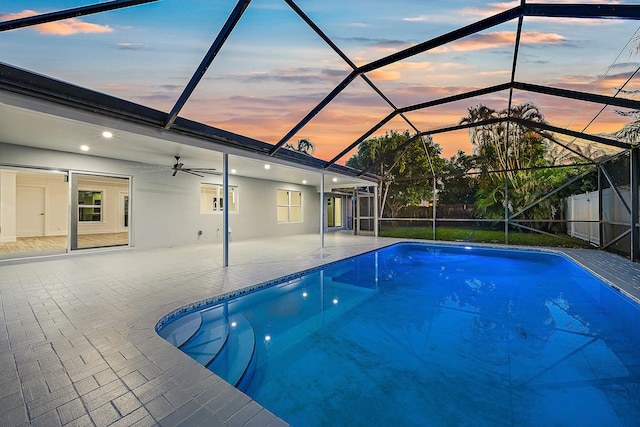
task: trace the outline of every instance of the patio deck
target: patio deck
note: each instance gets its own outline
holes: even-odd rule
[[[149,250],[125,249],[82,253],[44,259],[0,262],[0,307],[2,311],[0,334],[0,426],[53,425],[139,426],[152,425],[265,426],[287,425],[271,413],[166,342],[155,333],[154,326],[163,315],[182,305],[391,244],[400,239],[359,237],[344,233],[326,234],[324,250],[319,248],[320,238],[316,235],[263,240],[231,242],[230,267],[223,269],[220,244]],[[620,288],[640,299],[640,265],[607,253],[590,250],[561,250],[566,254]]]

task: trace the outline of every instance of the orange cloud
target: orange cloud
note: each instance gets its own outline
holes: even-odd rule
[[[75,18],[71,18],[64,20],[46,23],[34,26],[33,28],[43,34],[61,35],[66,36],[81,33],[102,33],[111,32],[112,28],[108,26],[89,23],[81,21]],[[2,15],[1,20],[3,21],[7,21],[40,15],[38,12],[31,10],[25,10],[18,13]]]
[[[395,81],[401,79],[401,73],[398,71],[383,70],[379,69],[371,72],[366,75],[376,81]]]
[[[452,70],[458,70],[463,69],[467,66],[460,64],[452,63],[414,62],[407,61],[394,63],[380,69],[367,73],[368,77],[377,82],[386,81],[398,81],[411,75],[423,76],[428,73],[432,77],[444,74],[447,78],[451,77],[448,73]]]
[[[485,18],[502,12],[513,8],[519,6],[521,2],[517,0],[509,2],[505,2],[491,3],[481,9],[471,8],[465,8],[461,10],[461,15],[466,16],[471,16],[475,18]]]
[[[490,33],[473,35],[443,47],[438,50],[439,52],[454,51],[475,51],[499,47],[512,46],[515,42],[516,32],[500,31]],[[523,32],[521,36],[521,43],[542,44],[555,44],[560,43],[566,40],[563,36],[553,33],[542,33],[533,31],[531,32]]]

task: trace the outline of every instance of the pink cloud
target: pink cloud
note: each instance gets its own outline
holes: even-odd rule
[[[439,49],[440,52],[447,51],[474,51],[499,47],[512,46],[515,42],[515,32],[503,31],[473,35],[461,40]],[[523,32],[521,36],[521,43],[540,44],[555,44],[563,42],[566,40],[563,36],[553,33],[544,33],[532,31],[530,32]]]
[[[84,22],[75,18],[68,19],[37,25],[32,28],[43,34],[60,35],[66,36],[80,33],[84,34],[89,33],[105,33],[113,31],[111,27],[107,26]],[[0,20],[7,21],[40,15],[38,12],[31,10],[25,10],[18,13],[2,15]]]

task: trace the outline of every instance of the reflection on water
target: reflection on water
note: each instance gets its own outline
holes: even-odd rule
[[[257,337],[270,337],[256,340],[256,360],[246,392],[269,410],[296,426],[344,425],[436,425],[633,425],[640,417],[640,338],[636,325],[640,324],[640,312],[637,306],[563,258],[555,255],[491,250],[466,250],[414,244],[397,246],[332,265],[263,294],[250,295],[244,302],[230,303],[230,312],[242,311],[251,324]]]

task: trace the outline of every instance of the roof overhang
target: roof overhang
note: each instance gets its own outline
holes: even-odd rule
[[[171,128],[165,128],[166,113],[137,104],[0,63],[0,141],[10,144],[74,153],[78,153],[80,144],[91,145],[91,155],[154,165],[170,166],[177,154],[193,168],[221,167],[223,154],[230,154],[230,168],[236,169],[239,175],[255,178],[300,183],[304,180],[310,185],[320,185],[320,177],[324,174],[326,183],[336,178],[340,188],[370,186],[378,181],[374,175],[357,176],[360,171],[340,165],[327,166],[325,161],[292,150],[282,150],[270,155],[273,145],[237,134],[178,117]],[[106,142],[102,136],[104,130],[110,130],[115,136]],[[265,171],[264,164],[272,165],[271,169]]]

